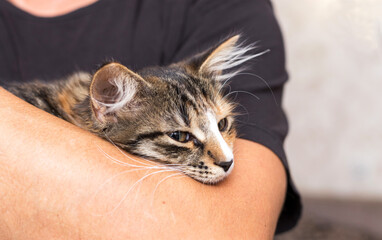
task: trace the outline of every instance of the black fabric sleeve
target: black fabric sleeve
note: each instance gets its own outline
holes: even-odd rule
[[[274,152],[280,159],[286,168],[288,177],[288,186],[286,200],[278,224],[276,233],[280,233],[288,230],[295,226],[301,214],[301,207],[300,198],[290,176],[286,157],[283,146],[284,140],[288,131],[288,123],[282,107],[282,97],[283,87],[288,78],[285,68],[285,56],[282,36],[270,2],[265,0],[232,0],[228,1],[214,0],[201,0],[192,2],[185,18],[177,20],[179,29],[173,29],[181,32],[178,43],[171,54],[167,56],[166,62],[175,62],[215,45],[230,36],[240,33],[245,44],[256,43],[257,47],[252,53],[258,53],[269,49],[269,52],[245,64],[246,70],[231,80],[229,92],[240,105],[237,110],[241,113],[237,120],[239,137],[245,139],[260,143]],[[169,45],[174,46],[174,41]]]

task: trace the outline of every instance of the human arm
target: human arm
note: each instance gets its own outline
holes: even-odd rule
[[[147,174],[146,170],[121,173],[132,168],[116,164],[103,154],[100,149],[117,159],[133,163],[109,143],[66,122],[52,116],[22,101],[0,88],[0,220],[0,233],[1,239],[51,239],[148,239],[153,238],[174,239],[185,238],[228,239],[232,238],[271,239],[273,235],[284,198],[286,181],[284,168],[276,155],[263,146],[249,141],[238,139],[235,145],[235,168],[231,175],[221,184],[214,186],[203,185],[189,178],[170,178],[160,184],[154,194],[157,184],[165,177],[173,173],[154,175],[143,180],[139,187],[126,194],[132,185]]]

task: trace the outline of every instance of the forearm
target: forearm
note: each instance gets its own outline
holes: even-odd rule
[[[33,107],[0,89],[0,170],[1,214],[0,218],[4,220],[1,224],[7,226],[0,229],[8,229],[13,239],[25,239],[26,235],[30,239],[76,239],[86,221],[82,219],[83,211],[87,198],[100,182],[110,174],[114,174],[118,169],[105,161],[97,149],[96,144],[104,148],[109,146],[104,142],[84,131],[72,125],[43,112]]]
[[[0,89],[0,220],[0,236],[16,239],[49,239],[124,239],[128,237],[141,239],[154,238],[173,239],[186,238],[236,238],[271,239],[282,204],[285,191],[285,172],[278,158],[267,149],[257,144],[243,140],[238,140],[235,149],[235,169],[227,180],[216,186],[203,185],[189,178],[170,178],[160,184],[155,192],[157,184],[171,173],[153,175],[144,179],[141,184],[128,191],[135,183],[148,174],[145,170],[131,171],[137,169],[117,164],[103,154],[101,149],[116,159],[135,164],[110,144],[95,136],[35,108]]]

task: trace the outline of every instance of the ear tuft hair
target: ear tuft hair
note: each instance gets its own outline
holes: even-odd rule
[[[246,46],[242,43],[238,43],[240,35],[236,35],[225,41],[212,51],[208,51],[209,53],[199,68],[199,73],[203,75],[205,74],[209,75],[213,75],[215,79],[219,81],[223,81],[228,79],[234,76],[244,69],[239,69],[233,72],[226,72],[231,69],[239,66],[245,62],[262,55],[270,51],[269,49],[259,53],[253,54],[247,54],[252,50],[256,48],[255,44],[248,45]]]

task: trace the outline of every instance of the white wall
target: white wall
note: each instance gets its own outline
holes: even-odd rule
[[[272,0],[284,34],[287,50],[288,67],[290,75],[290,80],[286,87],[284,102],[290,121],[291,129],[286,145],[293,176],[301,192],[306,195],[341,197],[369,198],[382,200],[382,0]]]

